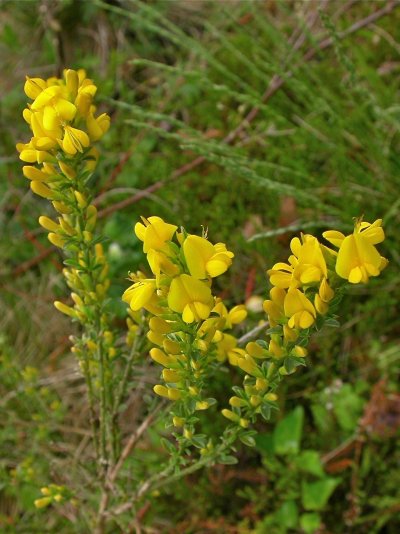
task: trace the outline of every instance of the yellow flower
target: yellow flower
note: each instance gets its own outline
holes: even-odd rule
[[[329,307],[328,305],[329,301],[333,298],[334,294],[334,290],[330,287],[326,278],[323,278],[320,285],[318,293],[315,295],[314,302],[315,307],[318,313],[322,315],[326,313]]]
[[[136,223],[134,230],[138,238],[144,243],[143,250],[146,254],[152,249],[159,250],[163,249],[167,241],[171,240],[177,228],[177,226],[166,223],[159,217],[153,216],[146,219],[142,218],[144,224],[140,223]]]
[[[320,281],[322,277],[327,277],[327,266],[321,249],[321,245],[315,237],[311,235],[302,235],[303,243],[301,243],[299,238],[293,238],[291,242],[291,249],[296,258],[298,263],[294,270],[294,277],[298,279],[303,284],[308,284]]]
[[[153,279],[140,279],[126,290],[123,294],[122,299],[123,301],[128,303],[133,311],[137,311],[143,308],[148,309],[148,305],[152,303],[156,290],[156,281]]]
[[[62,125],[63,122],[69,122],[73,120],[76,114],[77,109],[75,105],[67,99],[65,87],[59,86],[51,86],[43,90],[35,99],[31,106],[31,111],[38,111],[43,110],[43,125],[46,130],[54,130]]]
[[[152,272],[158,277],[161,273],[161,272],[170,276],[174,276],[178,274],[179,270],[178,266],[174,264],[164,251],[154,249],[150,249],[147,255],[147,260]]]
[[[26,81],[24,86],[24,90],[27,96],[33,100],[45,89],[47,88],[47,84],[46,81],[40,78],[30,78],[26,75]]]
[[[203,279],[209,276],[214,277],[218,276],[226,271],[232,263],[233,253],[227,250],[225,244],[219,242],[215,245],[211,244],[208,240],[202,237],[194,235],[190,235],[183,241],[183,250],[187,266],[191,275],[199,279]]]
[[[263,310],[267,313],[270,324],[273,327],[277,326],[285,315],[284,310],[284,303],[286,295],[286,290],[279,287],[273,287],[270,291],[271,300],[265,300],[263,304]]]
[[[292,239],[290,246],[293,253],[289,258],[289,263],[280,262],[274,265],[272,269],[268,271],[271,284],[281,289],[294,288],[320,281],[322,277],[327,277],[327,268],[320,243],[314,236],[307,234],[302,236],[302,241],[297,237]]]
[[[384,240],[384,232],[381,226],[382,220],[378,219],[372,224],[366,222],[356,221],[355,228],[353,234],[346,236],[340,232],[334,231],[324,232],[323,236],[334,245],[339,247],[336,265],[336,271],[339,276],[354,284],[368,282],[370,276],[378,276],[387,264],[387,260],[381,256],[374,245],[378,244]]]
[[[99,117],[95,118],[92,113],[88,114],[86,121],[87,128],[90,138],[93,142],[98,140],[108,131],[110,124],[110,117],[105,113],[101,114]]]
[[[239,324],[245,320],[247,316],[247,311],[246,306],[242,304],[243,305],[237,305],[232,308],[228,313],[227,327],[230,328],[232,324],[233,325],[235,324]]]
[[[243,358],[246,354],[245,350],[237,347],[237,339],[232,335],[224,333],[222,337],[217,344],[217,360],[223,362],[228,358],[229,364],[237,366],[238,359]]]
[[[82,130],[77,129],[70,126],[65,126],[64,131],[64,137],[61,144],[62,148],[67,154],[74,155],[78,152],[83,152],[84,148],[88,148],[90,144],[90,140],[87,134]]]
[[[298,288],[290,288],[288,291],[284,301],[284,308],[285,316],[289,318],[288,325],[291,328],[296,328],[305,329],[310,327],[314,323],[316,316],[316,311],[313,305],[307,297]]]
[[[182,314],[182,318],[184,322],[189,323],[206,319],[209,315],[213,306],[213,300],[210,288],[203,282],[193,277],[186,274],[182,274],[172,280],[168,296],[168,305],[171,310]]]
[[[297,287],[298,283],[293,277],[294,269],[294,265],[282,262],[278,262],[271,269],[267,271],[271,284],[276,287],[282,289],[286,289],[290,287]],[[291,256],[288,261],[295,257]]]
[[[52,501],[52,498],[50,497],[41,497],[43,498],[36,499],[34,502],[35,507],[39,509],[44,508],[50,505]]]

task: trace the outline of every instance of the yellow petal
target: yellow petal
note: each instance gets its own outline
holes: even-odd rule
[[[66,125],[64,138],[62,144],[63,149],[67,154],[74,155],[78,152],[83,152],[83,148],[89,146],[90,142],[89,138],[86,133],[81,130],[67,126]]]
[[[26,81],[24,86],[24,90],[26,95],[33,100],[37,98],[37,97],[47,86],[47,84],[43,79],[39,78],[30,78],[26,75]]]
[[[356,284],[361,282],[363,278],[363,274],[361,269],[359,266],[355,266],[357,267],[352,268],[349,273],[348,275],[348,279],[350,283]]]
[[[245,320],[247,316],[247,311],[245,306],[243,305],[238,305],[234,307],[229,311],[228,317],[231,324],[238,324]]]
[[[46,185],[43,182],[39,181],[31,181],[30,186],[33,192],[38,195],[44,198],[49,199],[54,199],[54,192]]]
[[[314,282],[318,282],[321,278],[322,274],[320,269],[317,267],[313,265],[307,265],[305,266],[299,266],[300,268],[300,272],[299,274],[300,280],[304,285],[309,284]],[[295,275],[297,274],[295,270]]]
[[[37,162],[37,151],[33,149],[25,149],[20,152],[19,158],[23,161],[29,163],[33,163]]]
[[[140,283],[135,284],[129,288],[125,291],[122,298],[125,302],[129,302],[130,306],[133,311],[137,311],[148,304],[152,297],[156,289],[155,280],[150,282]]]
[[[226,272],[229,266],[226,262],[220,259],[213,259],[209,261],[208,261],[206,265],[206,270],[208,274],[212,277],[216,277]]]
[[[172,239],[173,235],[177,229],[177,226],[166,223],[161,218],[156,216],[153,216],[148,218],[149,225],[145,229],[144,244],[143,251],[146,253],[153,248],[157,250],[163,248],[166,242]]]
[[[299,238],[297,237],[296,237],[292,239],[290,243],[290,248],[292,252],[295,256],[298,256],[300,252],[302,246]]]
[[[65,72],[66,85],[71,97],[71,98],[75,98],[78,90],[79,83],[79,79],[78,74],[75,70],[69,69],[68,68]]]
[[[49,179],[49,175],[32,166],[23,166],[22,170],[25,177],[31,180],[40,181],[46,181]]]
[[[96,141],[101,138],[102,134],[103,136],[103,131],[98,122],[94,117],[92,113],[89,113],[86,120],[87,130],[89,135],[92,141]]]
[[[168,296],[168,305],[171,310],[181,313],[188,304],[197,303],[202,303],[207,305],[209,314],[212,304],[212,297],[210,288],[203,282],[186,274],[182,274],[172,280]],[[193,309],[189,310],[186,310],[187,317],[194,313]]]
[[[342,232],[331,230],[333,231],[326,231],[322,234],[324,238],[335,246],[340,247],[342,243],[345,238],[345,236]]]
[[[57,99],[54,105],[56,111],[60,118],[66,121],[72,121],[76,114],[77,109],[75,105],[67,100],[62,98]]]
[[[33,114],[32,113],[29,108],[25,108],[23,111],[23,117],[25,121],[29,124],[31,124],[31,118]]]
[[[195,316],[192,309],[192,305],[189,303],[184,307],[182,315],[182,320],[186,323],[190,324],[195,320]]]
[[[144,241],[145,236],[145,232],[146,228],[142,223],[139,222],[135,224],[134,231],[137,237],[142,241]]]
[[[320,294],[316,294],[315,296],[314,303],[316,309],[319,314],[323,315],[328,311],[329,307],[327,303],[323,301],[319,295]]]
[[[39,150],[45,151],[50,150],[56,146],[57,142],[53,139],[49,137],[40,137],[36,142],[36,148]]]
[[[206,264],[214,254],[214,248],[212,244],[204,238],[194,235],[189,235],[185,240],[183,244],[183,250],[185,258],[190,274],[196,278],[203,279],[207,277],[206,268]]]
[[[374,223],[370,224],[366,222],[362,223],[360,227],[360,232],[364,238],[366,238],[370,243],[374,245],[384,241],[385,237],[384,231],[381,226],[382,222],[382,219],[377,219]]]
[[[43,127],[47,130],[54,130],[60,126],[60,120],[57,114],[55,109],[51,106],[47,106],[44,108],[43,117]]]

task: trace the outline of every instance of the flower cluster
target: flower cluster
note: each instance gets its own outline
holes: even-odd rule
[[[263,307],[268,317],[270,339],[268,343],[263,340],[248,343],[244,351],[232,363],[241,368],[246,374],[243,388],[235,388],[236,395],[230,399],[232,410],[224,409],[222,415],[244,427],[259,412],[267,419],[277,397],[274,391],[278,384],[281,376],[294,372],[298,366],[304,365],[304,359],[307,354],[306,346],[313,328],[320,328],[340,300],[345,279],[354,284],[368,282],[369,277],[378,276],[388,261],[381,256],[374,246],[384,240],[384,233],[379,219],[372,224],[357,220],[352,235],[346,236],[337,231],[328,231],[323,234],[324,238],[340,250],[335,251],[320,243],[316,237],[308,234],[292,240],[290,246],[292,254],[287,263],[281,262],[274,265],[268,272],[271,287],[269,299],[264,301]]]
[[[91,201],[92,195],[88,183],[98,158],[98,152],[92,145],[109,129],[110,119],[105,113],[95,117],[96,108],[93,101],[97,88],[82,69],[77,71],[66,69],[63,79],[54,78],[44,79],[27,77],[24,89],[26,94],[32,101],[22,113],[33,134],[29,143],[17,145],[21,160],[30,164],[23,167],[23,175],[29,179],[32,192],[51,201],[58,215],[56,220],[46,215],[39,216],[39,223],[48,233],[48,239],[54,245],[65,250],[70,257],[65,261],[64,275],[71,292],[73,307],[56,300],[55,308],[84,324],[97,325],[104,328],[102,347],[110,359],[114,357],[115,350],[106,329],[106,322],[103,315],[103,303],[109,286],[108,269],[102,246],[93,234],[97,218],[97,210]],[[99,353],[98,342],[94,332],[92,336],[85,335],[81,340],[76,339],[73,349],[87,372],[97,365],[95,354]],[[92,354],[84,363],[83,354]]]
[[[96,110],[92,100],[97,90],[92,80],[87,78],[84,70],[66,69],[64,73],[64,80],[53,77],[46,80],[39,78],[27,78],[24,89],[27,96],[33,100],[23,112],[23,117],[29,125],[33,135],[28,143],[17,143],[21,161],[31,164],[23,167],[24,176],[31,181],[31,188],[33,192],[52,201],[55,208],[59,213],[66,214],[70,212],[66,199],[71,201],[71,191],[60,186],[76,181],[78,175],[89,174],[94,170],[98,156],[97,150],[92,145],[109,129],[110,117],[104,113],[97,117],[93,116]],[[81,205],[86,203],[85,198],[76,198],[75,202]],[[62,241],[58,239],[56,245],[60,246]]]
[[[382,221],[380,218],[371,224],[360,219],[356,221],[354,232],[347,236],[337,231],[328,231],[323,234],[324,238],[339,249],[335,268],[338,275],[343,278],[354,284],[361,283],[367,283],[370,277],[378,276],[388,263],[387,259],[382,257],[374,246],[381,243],[385,237],[382,225]]]
[[[94,116],[96,109],[92,102],[97,89],[92,80],[88,79],[83,69],[76,71],[67,68],[64,72],[64,80],[53,77],[46,80],[27,77],[24,89],[27,96],[33,101],[23,112],[23,116],[33,132],[33,136],[29,143],[18,145],[21,160],[29,163],[53,161],[54,152],[60,149],[68,156],[74,156],[77,152],[82,153],[94,142],[100,139],[110,126],[110,117],[104,113],[97,117]]]
[[[76,504],[75,498],[73,500],[72,492],[64,486],[53,484],[49,484],[49,486],[42,487],[40,490],[42,497],[35,500],[34,503],[35,507],[39,509],[47,507],[52,504],[60,504],[66,502],[72,502],[72,504]]]
[[[236,338],[227,331],[245,319],[247,314],[245,307],[240,305],[228,310],[221,300],[212,294],[212,279],[227,271],[232,262],[233,255],[223,243],[212,244],[205,236],[189,235],[183,228],[179,232],[177,226],[164,222],[161,218],[152,216],[135,225],[135,233],[142,242],[153,277],[147,278],[140,272],[130,275],[133,283],[124,293],[123,298],[134,312],[142,308],[146,309],[150,314],[148,338],[154,346],[150,351],[150,357],[164,368],[162,372],[163,383],[154,387],[155,393],[176,402],[172,413],[174,426],[184,426],[184,435],[190,440],[193,434],[194,412],[207,409],[215,403],[214,399],[204,397],[207,380],[219,362],[235,357],[235,351],[239,352]]]

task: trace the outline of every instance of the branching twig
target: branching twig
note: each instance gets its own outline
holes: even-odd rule
[[[100,502],[98,514],[98,521],[97,532],[100,534],[103,532],[105,522],[107,514],[106,512],[110,496],[110,492],[125,461],[142,436],[153,422],[157,415],[166,404],[166,402],[160,402],[156,408],[147,416],[136,430],[132,434],[125,445],[117,462],[108,475],[105,486],[103,490]]]
[[[238,345],[239,347],[243,346],[248,342],[255,338],[269,326],[269,322],[263,322],[262,324],[258,325],[238,339]]]

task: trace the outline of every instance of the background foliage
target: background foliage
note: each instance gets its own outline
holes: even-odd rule
[[[219,292],[230,304],[266,294],[265,269],[286,256],[290,236],[302,230],[317,233],[330,226],[350,230],[353,217],[363,214],[370,221],[383,216],[387,236],[382,253],[391,260],[382,278],[354,290],[341,308],[341,328],[322,332],[313,339],[310,368],[295,375],[281,395],[281,411],[275,423],[261,426],[256,450],[239,449],[239,466],[220,466],[191,477],[143,503],[136,531],[189,533],[398,532],[400,503],[399,439],[400,399],[398,392],[399,272],[399,137],[400,10],[396,2],[364,1],[222,1],[56,0],[2,1],[0,28],[0,170],[1,282],[0,305],[0,531],[9,532],[86,532],[84,506],[94,500],[96,491],[84,466],[90,456],[88,418],[82,381],[69,350],[70,323],[53,309],[52,301],[65,295],[59,254],[48,244],[36,220],[48,208],[29,192],[14,145],[29,135],[20,113],[26,102],[22,89],[25,75],[47,77],[67,67],[84,67],[100,87],[101,107],[112,116],[112,127],[103,142],[102,159],[96,175],[97,199],[113,272],[116,320],[124,314],[118,297],[127,286],[126,274],[145,265],[141,249],[131,229],[138,216],[156,214],[195,233],[204,225],[213,241],[223,240],[236,255],[233,268],[223,279]],[[38,513],[32,504],[49,481],[75,488],[78,502]],[[141,419],[156,371],[136,384],[123,417],[127,430]],[[165,453],[155,430],[148,433],[132,463],[156,466]],[[261,318],[256,307],[251,319],[254,323]]]

